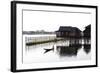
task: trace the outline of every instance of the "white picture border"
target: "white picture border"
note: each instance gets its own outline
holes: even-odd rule
[[[16,26],[17,30],[16,28],[17,32],[16,33],[17,37],[16,40],[17,38],[16,42],[17,40],[16,50],[17,54],[16,58],[17,62],[16,60],[17,63],[16,64],[17,70],[30,69],[37,69],[46,68],[50,68],[65,67],[70,67],[81,66],[96,65],[96,38],[95,40],[96,36],[96,9],[94,8],[87,8],[75,7],[71,7],[67,6],[69,7],[65,6],[67,7],[60,6],[62,7],[58,6],[38,5],[32,4],[34,5],[30,4],[17,4],[16,8],[17,12],[16,11],[17,15],[16,13],[17,17],[17,21],[16,22],[17,28]],[[72,11],[72,10],[76,12],[81,12],[79,11],[84,12],[90,12],[91,14],[91,20],[92,18],[91,22],[92,20],[91,24],[92,22],[91,26],[92,24],[91,29],[91,35],[92,33],[91,38],[91,54],[92,52],[91,56],[91,60],[78,61],[74,62],[61,62],[57,63],[59,62],[55,63],[38,63],[26,64],[22,63],[22,57],[25,52],[25,47],[21,46],[24,45],[24,43],[23,45],[24,40],[22,40],[22,11],[23,9],[27,9],[38,10],[51,10],[66,11]],[[21,48],[23,47],[23,49]]]

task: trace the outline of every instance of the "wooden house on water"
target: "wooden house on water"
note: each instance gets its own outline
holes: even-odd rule
[[[91,38],[91,25],[87,25],[89,26],[86,26],[84,31],[83,32],[83,37],[86,38]]]
[[[81,30],[76,27],[66,26],[60,26],[59,30],[57,31],[56,32],[56,36],[62,38],[81,38],[82,37],[82,33]]]

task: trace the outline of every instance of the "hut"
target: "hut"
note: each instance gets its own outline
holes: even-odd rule
[[[56,36],[58,37],[65,38],[69,38],[67,37],[72,38],[80,38],[82,35],[81,30],[76,27],[66,26],[60,26],[59,30],[57,31],[56,32]]]
[[[91,38],[91,25],[87,25],[89,26],[86,26],[84,31],[83,32],[83,37],[86,38]]]

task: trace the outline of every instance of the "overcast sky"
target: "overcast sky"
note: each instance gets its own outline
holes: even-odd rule
[[[34,31],[41,30],[50,31],[54,31],[58,30],[60,26],[70,26],[77,27],[81,30],[84,30],[84,27],[90,24],[91,24],[91,14],[76,13],[69,13],[65,12],[67,13],[59,12],[51,12],[37,11],[23,11],[23,30],[26,31]]]

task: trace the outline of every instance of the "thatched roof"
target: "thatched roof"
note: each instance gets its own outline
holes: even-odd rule
[[[60,26],[59,30],[58,31],[63,32],[81,32],[81,30],[76,27],[66,26]],[[56,31],[56,32],[57,32],[57,31]]]

